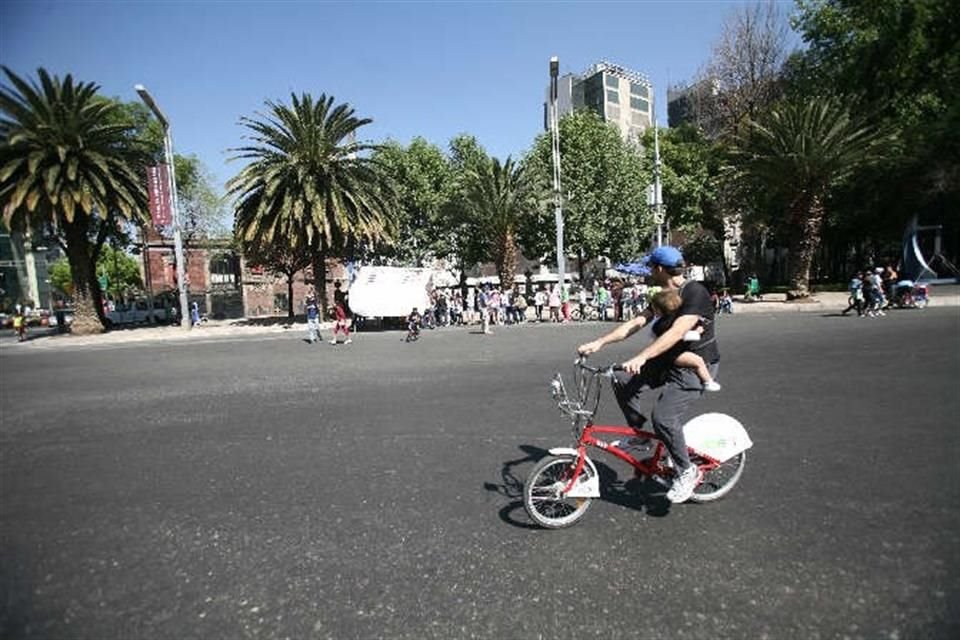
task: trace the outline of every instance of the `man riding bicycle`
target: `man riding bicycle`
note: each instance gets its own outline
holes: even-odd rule
[[[703,330],[700,340],[689,344],[689,349],[703,358],[713,378],[717,376],[719,356],[714,330],[714,310],[708,290],[700,282],[686,280],[683,275],[685,265],[681,251],[671,246],[661,246],[654,250],[649,259],[652,280],[656,285],[677,291],[681,298],[681,305],[671,322],[666,317],[652,326],[656,338],[633,358],[623,363],[624,372],[615,373],[614,388],[617,400],[629,425],[638,428],[642,426],[640,395],[644,388],[661,389],[652,412],[652,421],[655,431],[664,443],[676,467],[676,477],[666,497],[672,502],[681,503],[689,499],[699,480],[697,466],[690,461],[682,426],[682,418],[690,403],[702,394],[702,385],[694,370],[675,365],[676,347],[683,341],[685,334],[702,324]],[[580,354],[589,355],[612,343],[622,341],[637,332],[653,319],[653,311],[649,307],[637,317],[624,322],[607,334],[578,348]]]

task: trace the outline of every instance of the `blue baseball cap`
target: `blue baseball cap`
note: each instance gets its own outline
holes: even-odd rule
[[[667,245],[663,245],[655,249],[649,256],[649,265],[659,265],[668,268],[672,268],[684,266],[684,259],[680,251],[675,247]]]

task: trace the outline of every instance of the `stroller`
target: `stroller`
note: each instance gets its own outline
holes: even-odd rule
[[[921,283],[916,283],[911,280],[901,280],[895,285],[892,299],[889,306],[895,306],[899,308],[924,308],[929,303],[928,292],[928,285]]]

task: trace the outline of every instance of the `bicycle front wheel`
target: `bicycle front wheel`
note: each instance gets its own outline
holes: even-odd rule
[[[717,500],[729,493],[740,478],[745,468],[746,452],[744,451],[722,463],[712,470],[705,472],[700,483],[695,489],[690,499],[693,502],[703,503]],[[697,463],[696,456],[693,461]]]
[[[585,514],[591,503],[591,498],[574,498],[563,496],[561,492],[571,479],[576,468],[577,458],[573,456],[550,456],[539,461],[529,475],[524,488],[524,506],[531,519],[542,527],[556,529],[571,526]],[[584,466],[581,476],[592,473],[590,466]]]

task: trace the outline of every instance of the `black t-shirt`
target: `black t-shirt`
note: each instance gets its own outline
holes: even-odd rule
[[[715,335],[715,310],[708,290],[700,283],[696,281],[687,281],[680,287],[681,305],[675,314],[669,317],[660,319],[652,328],[654,334],[659,337],[669,329],[676,318],[686,315],[695,315],[701,317],[704,330],[699,341],[693,342],[681,342],[675,347],[658,357],[670,362],[676,357],[678,350],[689,350],[699,355],[709,364],[718,361],[720,356]]]

